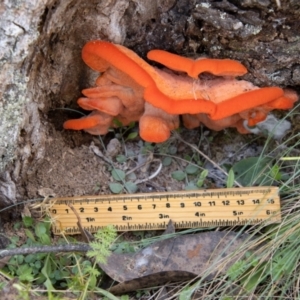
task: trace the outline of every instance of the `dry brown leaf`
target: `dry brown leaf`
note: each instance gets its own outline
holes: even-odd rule
[[[182,277],[186,280],[198,276],[203,276],[208,280],[219,274],[224,274],[232,264],[237,260],[237,256],[229,256],[237,251],[245,240],[249,239],[249,235],[241,235],[234,232],[220,231],[214,231],[210,232],[203,232],[196,234],[177,236],[157,242],[134,254],[117,254],[113,253],[108,259],[107,264],[100,267],[112,278],[116,281],[123,283],[128,287],[132,284],[128,281],[134,280],[132,286],[136,291],[138,280],[141,284],[140,288],[145,287],[145,283],[153,282],[153,286],[171,281],[179,281]],[[208,273],[207,271],[213,263],[214,267]],[[243,252],[239,252],[239,257],[243,256]],[[158,282],[154,278],[159,278]]]

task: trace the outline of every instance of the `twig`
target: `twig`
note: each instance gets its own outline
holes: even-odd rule
[[[139,164],[135,167],[126,172],[126,176],[145,166],[150,164],[153,160],[153,155],[151,155],[150,161],[147,157],[146,161],[143,161],[145,162]]]
[[[88,243],[93,239],[92,235],[87,231],[84,228],[82,224],[81,219],[78,213],[72,204],[68,204],[68,205],[75,215],[77,219],[77,225],[85,242]]]
[[[144,179],[138,180],[134,183],[136,184],[139,184],[150,180],[156,177],[160,172],[162,168],[162,164],[160,160],[158,159],[153,159],[151,162],[151,163],[155,161],[158,161],[159,163],[159,165],[156,171],[146,178]]]
[[[67,245],[49,246],[45,246],[29,247],[10,249],[0,249],[0,259],[9,256],[18,255],[22,255],[40,253],[47,253],[68,252],[86,252],[93,249],[87,244],[65,244]]]
[[[147,160],[144,162],[138,165],[132,169],[127,172],[126,171],[126,176],[135,171],[147,165],[149,165],[154,162],[159,162],[159,165],[156,171],[146,178],[138,180],[137,180],[133,183],[138,184],[143,183],[152,179],[156,177],[160,172],[162,168],[162,164],[160,159],[154,159],[152,154],[149,160],[147,157]]]

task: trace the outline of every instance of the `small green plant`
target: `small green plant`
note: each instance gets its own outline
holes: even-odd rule
[[[122,192],[124,188],[130,193],[134,193],[136,192],[138,187],[137,186],[134,182],[130,181],[130,176],[126,176],[125,172],[123,170],[114,168],[113,170],[112,168],[111,174],[114,179],[115,180],[119,182],[113,182],[109,184],[109,187],[111,191],[115,194],[118,194]]]
[[[119,129],[119,133],[116,133],[116,138],[123,140],[124,143],[130,140],[131,140],[135,139],[138,135],[138,132],[136,131],[130,132],[134,127],[136,124],[136,122],[132,122],[127,126],[123,126],[122,122],[116,119],[114,119],[113,122],[115,126],[115,127]]]
[[[82,291],[86,289],[93,290],[96,286],[97,280],[101,274],[101,270],[97,269],[95,263],[94,265],[81,254],[75,254],[39,253],[24,255],[16,255],[12,257],[1,271],[9,277],[17,277],[22,284],[30,285],[44,285],[48,292],[49,299],[55,299],[52,292],[59,290],[69,289],[73,291]],[[21,226],[18,222],[15,227],[20,230],[22,225],[27,238],[21,247],[28,248],[38,246],[51,246],[50,220],[47,218],[44,220],[36,223],[31,217],[24,217]],[[110,252],[109,247],[116,237],[116,230],[112,227],[108,227],[101,230],[97,233],[95,242],[90,243],[93,249],[86,256],[95,258],[96,262],[105,262]],[[16,236],[11,239],[11,243],[8,248],[11,249],[19,246],[20,240]],[[66,240],[62,238],[58,240],[58,244],[65,244]],[[74,238],[68,238],[68,242],[75,242]]]
[[[295,267],[299,257],[295,254],[294,250],[288,250],[284,254],[280,251],[274,254],[270,260],[266,261],[261,261],[256,257],[254,258],[253,254],[247,253],[245,259],[240,260],[236,262],[228,269],[227,274],[229,278],[232,282],[236,281],[240,281],[244,288],[249,292],[253,291],[259,284],[268,278],[275,282],[279,282],[281,278],[285,277],[292,273]]]
[[[228,173],[228,175],[226,184],[227,188],[232,188],[234,184],[234,178],[235,178],[233,169],[231,168]]]
[[[185,189],[188,190],[194,190],[202,188],[206,179],[208,175],[208,170],[204,169],[201,172],[201,168],[195,164],[190,164],[183,170],[178,170],[171,173],[171,177],[177,181],[181,181],[186,180],[187,182]]]
[[[107,259],[111,252],[110,248],[112,243],[116,239],[117,235],[116,229],[111,225],[108,226],[100,230],[94,235],[95,241],[91,242],[90,245],[93,249],[87,252],[87,256],[91,258],[94,258],[96,262],[103,263],[105,263]]]
[[[208,170],[204,169],[199,175],[196,182],[197,187],[200,188],[203,186],[205,180],[208,175],[209,171],[208,173]]]
[[[276,163],[274,163],[274,159],[267,157],[249,157],[238,162],[234,164],[231,170],[234,172],[234,178],[244,186],[259,185],[273,185],[276,181],[285,180],[287,179],[287,176],[280,171],[280,166]]]
[[[59,289],[63,289],[68,286],[74,275],[71,268],[67,266],[73,265],[75,261],[74,256],[67,254],[58,256],[54,253],[35,253],[37,254],[20,255],[16,255],[12,257],[2,271],[12,277],[17,277],[20,281],[22,283],[29,285],[43,285],[47,288],[49,297],[52,296],[52,291]],[[43,221],[35,223],[31,217],[24,217],[23,220],[24,231],[27,238],[22,247],[27,248],[38,246],[47,246],[51,245],[50,232],[50,228],[51,224],[49,219],[47,218]],[[20,242],[18,238],[14,237],[11,241],[11,243],[8,248],[16,248]],[[65,242],[63,239],[59,239],[59,243]],[[21,224],[17,224],[18,229]]]

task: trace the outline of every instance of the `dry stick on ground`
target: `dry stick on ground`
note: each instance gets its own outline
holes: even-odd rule
[[[195,146],[187,142],[183,139],[181,137],[178,133],[174,131],[174,135],[181,141],[192,148],[193,149],[197,152],[203,157],[211,163],[222,172],[226,175],[228,176],[229,174],[216,163],[212,160],[206,155]],[[242,187],[242,185],[235,180],[234,181],[234,182],[237,186]]]
[[[78,213],[75,208],[74,208],[72,204],[67,204],[74,213],[77,219],[77,225],[85,242],[88,243],[95,239],[94,238],[91,233],[84,229],[84,228],[81,222],[81,219]]]
[[[88,245],[90,244],[65,244],[67,245],[50,246],[46,246],[28,247],[13,249],[6,249],[0,250],[0,259],[4,257],[23,254],[21,255],[40,253],[47,253],[68,252],[86,252],[93,249]],[[78,226],[81,230],[82,229],[80,217],[74,208],[70,203],[69,206],[72,210],[76,216],[78,220]],[[85,232],[82,232],[84,238],[88,241],[89,241],[88,237],[87,237]]]
[[[12,249],[0,249],[0,259],[8,256],[19,255],[23,255],[39,253],[47,253],[68,252],[86,252],[93,249],[87,244],[65,244],[67,245],[50,246],[46,246],[28,247]]]
[[[137,184],[140,184],[148,181],[156,177],[160,172],[162,168],[162,164],[160,160],[161,159],[153,159],[148,163],[159,162],[159,165],[156,171],[149,176],[147,178],[138,180],[133,183]],[[138,166],[139,168],[142,166]]]
[[[0,259],[1,259],[8,256],[18,255],[22,255],[40,253],[46,253],[69,252],[86,252],[93,249],[88,245],[90,244],[65,244],[67,245],[49,246],[26,247],[21,248],[11,249],[0,249]],[[82,226],[80,217],[74,207],[70,204],[67,206],[69,206],[76,216],[78,221],[77,224],[86,242],[90,242],[90,238],[85,230],[83,230],[83,226]]]

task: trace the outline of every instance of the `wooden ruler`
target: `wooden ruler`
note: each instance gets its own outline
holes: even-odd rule
[[[66,234],[79,234],[79,229],[77,225],[79,216],[81,223],[86,230],[93,232],[110,224],[114,225],[118,231],[152,230],[165,229],[170,219],[174,222],[176,228],[194,228],[201,227],[247,225],[258,224],[262,222],[269,223],[277,223],[281,222],[279,190],[277,187],[247,187],[243,188],[215,189],[204,190],[171,192],[135,194],[87,196],[51,199],[50,214],[54,221],[53,226],[53,232],[59,235],[62,231]]]

